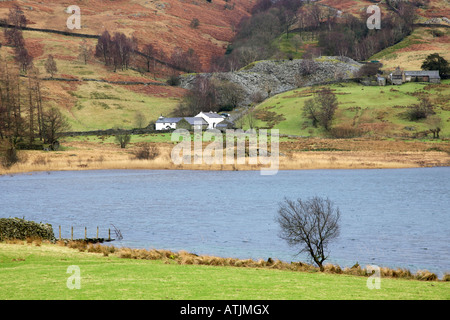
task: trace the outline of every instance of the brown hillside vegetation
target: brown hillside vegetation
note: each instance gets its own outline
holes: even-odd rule
[[[231,3],[223,0],[217,0],[210,2],[203,0],[173,0],[157,1],[135,0],[94,0],[84,1],[76,0],[69,2],[61,0],[43,1],[18,1],[0,2],[0,17],[5,18],[10,7],[15,3],[21,7],[28,21],[28,27],[70,31],[65,24],[71,14],[64,12],[69,5],[76,5],[81,8],[82,30],[75,30],[71,32],[98,35],[105,30],[112,32],[122,32],[129,36],[134,36],[138,39],[140,44],[150,43],[170,54],[177,45],[185,50],[192,48],[199,54],[202,64],[207,67],[212,56],[224,54],[226,45],[234,35],[234,28],[243,16],[247,16],[256,0],[244,0]],[[199,26],[194,29],[189,26],[194,17],[199,20]],[[32,54],[40,54],[35,49]]]
[[[27,26],[31,28],[56,30],[81,34],[99,35],[107,29],[111,34],[120,32],[137,39],[140,51],[147,44],[151,44],[158,50],[164,50],[165,57],[157,57],[167,62],[175,47],[180,47],[184,50],[194,49],[204,69],[208,69],[210,60],[214,56],[224,54],[227,45],[234,35],[234,29],[243,16],[247,16],[255,0],[247,0],[232,4],[223,0],[218,0],[210,3],[205,0],[182,0],[155,1],[137,0],[49,1],[0,1],[0,19],[6,19],[13,5],[18,5],[27,19]],[[54,78],[81,80],[85,78],[110,82],[109,84],[83,81],[45,81],[42,85],[45,106],[58,106],[69,119],[73,130],[108,128],[116,125],[131,127],[134,112],[142,111],[149,122],[162,113],[168,114],[185,93],[185,89],[158,85],[123,85],[112,82],[127,81],[148,83],[157,82],[165,82],[169,71],[161,65],[157,67],[156,73],[141,73],[134,69],[112,71],[99,59],[92,57],[86,65],[79,59],[80,45],[85,40],[92,54],[98,40],[36,31],[24,31],[23,35],[26,47],[42,77],[48,77],[45,67],[45,62],[50,54],[54,57],[58,69]],[[66,23],[71,14],[66,12],[69,5],[78,5],[81,10],[81,30],[69,30]],[[12,59],[15,50],[8,46],[3,46],[0,50],[1,59]],[[195,28],[189,27],[194,18],[198,19],[199,25]],[[0,33],[0,43],[5,43],[3,29]]]
[[[332,7],[342,11],[344,13],[349,13],[353,14],[358,15],[363,12],[369,6],[375,4],[375,1],[363,0],[319,0],[318,3]],[[417,10],[418,15],[423,18],[444,17],[449,17],[450,13],[450,7],[448,4],[448,0],[432,0],[425,6]],[[385,0],[380,0],[382,1],[377,1],[382,11],[385,10],[389,10]]]

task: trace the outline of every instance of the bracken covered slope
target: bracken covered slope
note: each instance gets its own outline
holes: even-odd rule
[[[175,47],[179,46],[186,50],[192,47],[199,55],[202,63],[207,67],[212,56],[223,54],[226,46],[233,36],[235,27],[242,17],[248,16],[250,11],[256,0],[246,0],[234,1],[214,0],[210,2],[203,0],[91,0],[77,0],[71,1],[58,0],[44,1],[12,1],[0,2],[0,18],[6,17],[9,9],[14,3],[19,4],[27,18],[29,27],[42,28],[66,31],[71,31],[67,28],[66,21],[71,15],[65,11],[71,5],[80,6],[81,12],[82,29],[70,32],[98,35],[107,30],[111,32],[122,32],[129,36],[134,36],[138,39],[140,44],[150,43],[170,54]],[[198,19],[200,25],[196,28],[191,28],[190,24],[193,19]]]

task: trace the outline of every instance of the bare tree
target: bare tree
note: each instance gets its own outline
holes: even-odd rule
[[[83,39],[79,47],[80,52],[79,55],[79,59],[84,62],[85,66],[87,63],[91,58],[92,56],[92,49],[87,43],[86,39]]]
[[[95,56],[101,58],[103,58],[105,65],[109,65],[111,61],[111,57],[110,56],[112,51],[112,47],[111,36],[110,34],[106,29],[99,38],[96,47],[95,52]]]
[[[320,113],[320,118],[319,120],[321,125],[328,131],[330,128],[331,123],[334,117],[334,115],[338,106],[338,102],[336,96],[332,91],[332,90],[328,88],[323,88],[325,89],[320,90],[318,94],[316,99],[319,104],[321,112]]]
[[[157,51],[153,45],[151,44],[146,44],[143,49],[144,58],[145,58],[147,72],[149,72],[153,62],[153,70],[155,73],[156,67],[156,62],[155,58],[154,58],[157,53]]]
[[[255,117],[254,112],[253,110],[249,110],[246,115],[245,117],[248,125],[250,129],[254,129],[256,120]]]
[[[137,129],[138,128],[143,128],[146,124],[146,118],[144,114],[140,111],[136,111],[135,115],[134,116],[134,123]]]
[[[16,60],[19,64],[22,71],[26,72],[33,64],[33,58],[29,53],[27,49],[23,46],[16,48]]]
[[[330,200],[318,197],[314,197],[307,200],[296,199],[296,201],[285,199],[279,206],[277,221],[281,228],[280,237],[284,240],[291,246],[299,247],[299,254],[305,252],[309,254],[311,259],[317,264],[321,271],[324,271],[323,263],[329,256],[327,250],[329,244],[339,236],[340,229],[339,225],[340,217],[340,211]]]
[[[298,50],[302,45],[303,44],[302,37],[298,34],[294,36],[291,40],[292,43],[296,51],[297,53],[298,51]]]
[[[439,134],[441,130],[442,123],[442,119],[438,116],[431,116],[427,118],[425,122],[428,126],[429,130],[433,135],[433,139],[438,139],[440,138]]]
[[[131,140],[131,136],[129,132],[125,130],[120,129],[116,129],[119,131],[115,134],[115,140],[119,143],[121,148],[126,148],[126,146]]]
[[[57,71],[57,67],[56,62],[53,57],[53,55],[49,55],[46,61],[45,66],[46,71],[47,71],[51,76],[52,79],[54,75]]]
[[[24,16],[23,12],[18,5],[14,4],[12,8],[9,11],[8,16],[6,22],[13,27],[9,28],[4,28],[4,32],[6,43],[15,47],[24,47],[24,41],[22,33],[22,29],[27,26],[27,21],[25,16]]]
[[[42,119],[43,121],[42,126],[43,130],[44,142],[46,143],[53,144],[61,137],[62,133],[67,131],[70,129],[70,125],[65,117],[58,108],[52,107],[43,113]]]
[[[338,102],[335,94],[327,87],[320,89],[315,97],[306,101],[304,107],[303,111],[303,115],[311,120],[314,127],[317,127],[317,125],[321,125],[326,131],[330,130],[331,123],[334,117],[334,115],[338,106]]]

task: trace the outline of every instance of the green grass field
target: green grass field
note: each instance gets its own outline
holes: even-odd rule
[[[405,127],[412,128],[417,132],[427,130],[429,125],[426,120],[410,121],[405,118],[404,114],[410,106],[419,102],[419,95],[427,96],[431,99],[437,116],[441,117],[441,137],[448,137],[450,133],[450,107],[449,103],[450,91],[450,80],[446,80],[440,85],[430,85],[426,83],[407,83],[401,86],[365,86],[354,83],[345,83],[330,85],[337,97],[339,104],[333,123],[336,126],[343,125],[363,127],[373,134],[390,135],[402,135],[411,131],[405,131]],[[275,95],[255,107],[255,116],[259,112],[266,111],[273,113],[278,119],[272,128],[279,129],[281,134],[309,136],[319,136],[325,134],[322,129],[313,127],[310,123],[302,114],[305,101],[313,97],[312,87],[306,87]],[[268,126],[268,121],[258,120],[255,126],[260,127]]]
[[[88,82],[78,87],[76,91],[70,91],[69,93],[77,98],[76,106],[66,113],[73,131],[85,131],[103,129],[109,129],[114,127],[118,127],[128,129],[135,128],[134,117],[138,111],[144,115],[146,125],[152,121],[156,121],[161,114],[167,115],[171,113],[179,102],[177,98],[151,96],[134,92],[124,87],[117,86],[104,83]]]
[[[100,254],[83,252],[55,245],[15,244],[0,243],[0,299],[31,300],[69,300],[119,299],[184,300],[238,300],[242,299],[255,300],[361,299],[392,299],[397,300],[410,299],[438,300],[450,299],[450,283],[439,281],[428,282],[422,281],[381,278],[381,289],[367,289],[367,277],[344,275],[336,275],[317,272],[297,272],[266,269],[191,265],[180,265],[172,262],[124,259],[111,255],[107,257]],[[69,289],[66,283],[75,284],[72,280],[73,273],[67,273],[68,266],[78,266],[80,271],[80,289]]]

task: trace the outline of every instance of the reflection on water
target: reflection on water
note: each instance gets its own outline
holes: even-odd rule
[[[450,168],[422,168],[418,169],[375,170],[325,170],[281,171],[275,176],[261,176],[258,171],[162,171],[126,170],[61,172],[25,174],[0,177],[1,196],[0,201],[0,217],[24,217],[29,220],[52,223],[55,233],[61,224],[64,237],[70,237],[70,226],[74,226],[75,236],[84,238],[84,227],[88,227],[88,236],[94,236],[99,225],[101,236],[107,237],[107,230],[113,223],[125,237],[117,246],[179,250],[225,257],[252,258],[276,258],[286,261],[307,260],[307,256],[296,256],[295,251],[278,238],[278,226],[275,221],[278,205],[284,198],[319,196],[329,197],[342,210],[341,237],[332,245],[329,262],[344,266],[374,264],[381,266],[409,268],[413,273],[420,269],[427,269],[440,275],[450,270],[449,246],[450,224],[449,200],[450,196]]]

